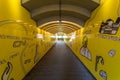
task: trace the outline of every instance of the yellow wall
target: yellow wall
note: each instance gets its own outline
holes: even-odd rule
[[[112,25],[112,30],[113,30],[115,26],[120,27],[120,24],[117,24],[116,21],[119,16],[120,18],[120,0],[101,0],[100,3],[101,3],[99,7],[93,11],[91,16],[86,23],[84,27],[74,33],[76,33],[75,39],[67,39],[66,41],[69,46],[73,51],[75,54],[83,63],[88,69],[96,78],[98,80],[120,80],[120,53],[120,31],[119,27],[118,30],[116,34],[111,34],[111,28],[106,28],[106,32],[105,30],[102,34],[102,32],[99,32],[102,22],[107,23],[105,22],[109,19],[111,19],[115,22]],[[104,28],[106,25],[107,24],[104,24]],[[68,34],[71,35],[73,34]],[[108,27],[108,25],[106,26]]]
[[[48,33],[37,28],[35,22],[31,19],[30,15],[21,5],[21,1],[19,0],[0,0],[0,80],[22,80],[22,79],[31,69],[45,54],[52,46],[54,44],[54,40],[49,37],[53,34]],[[41,38],[37,38],[36,36],[37,34],[41,34],[42,36]]]

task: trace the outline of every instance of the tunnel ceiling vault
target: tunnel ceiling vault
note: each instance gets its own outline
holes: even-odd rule
[[[61,28],[62,28],[62,32],[67,33],[67,34],[77,30],[81,28],[81,26],[75,23],[67,21],[62,21]],[[56,30],[58,33],[60,29],[59,25],[60,27],[59,22],[60,21],[53,21],[49,22],[40,26],[39,27],[44,30],[48,31],[54,34],[55,32],[56,34]]]
[[[54,34],[60,31],[59,30],[58,28],[53,28],[49,30],[45,30],[47,31]],[[74,31],[67,29],[69,28],[64,28],[63,27],[62,32],[68,34]]]
[[[29,0],[22,0],[22,6],[26,8],[31,14],[32,20],[33,18],[36,22],[38,26],[40,26],[48,22],[55,21],[59,21],[60,19],[60,11],[61,13],[61,21],[67,21],[75,23],[79,25],[83,26],[85,22],[90,16],[91,12],[99,5],[99,0]],[[69,25],[70,28],[68,29],[73,28],[73,29],[77,27],[74,24],[75,27],[72,26],[74,25],[69,24],[67,24],[67,26]],[[61,2],[61,9],[59,4],[60,2],[60,1],[61,1]],[[66,29],[67,27],[64,26]],[[57,24],[56,25],[57,27]]]

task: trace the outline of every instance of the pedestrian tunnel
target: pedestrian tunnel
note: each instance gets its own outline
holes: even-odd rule
[[[120,61],[119,55],[120,49],[119,50],[120,43],[120,35],[119,37],[120,31],[120,0],[62,0],[6,0],[0,0],[0,80],[120,80],[120,74],[119,70],[120,65],[119,61]]]

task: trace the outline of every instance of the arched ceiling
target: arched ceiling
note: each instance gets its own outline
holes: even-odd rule
[[[59,26],[59,21],[53,21],[49,22],[46,22],[48,23],[38,26],[42,29],[48,31],[54,34],[57,32],[55,31],[59,32],[60,30],[60,26],[59,28],[60,24]],[[62,28],[62,32],[67,33],[69,33],[77,30],[81,28],[81,26],[75,23],[67,21],[62,21],[61,28]]]
[[[61,0],[61,21],[63,21],[62,24],[62,31],[66,33],[69,33],[74,31],[80,28],[80,26],[83,26],[85,22],[90,16],[91,12],[99,5],[99,0]],[[22,0],[22,6],[23,6],[31,13],[32,19],[34,19],[35,20],[37,24],[40,28],[50,32],[55,33],[58,31],[59,31],[59,25],[60,27],[58,20],[59,22],[60,16],[60,7],[59,9],[60,5],[59,4],[60,0]],[[46,25],[43,25],[47,23],[48,23],[48,22],[50,23]],[[49,22],[53,22],[54,23],[51,23]],[[54,22],[55,20],[57,22]],[[76,23],[77,25],[77,26],[75,25]],[[64,22],[65,21],[67,22]]]

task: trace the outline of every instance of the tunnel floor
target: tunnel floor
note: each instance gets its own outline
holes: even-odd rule
[[[53,48],[51,48],[51,49],[38,63],[31,71],[23,80],[96,80],[83,65],[80,61],[81,60],[78,60],[71,50],[66,46],[64,42],[60,41],[59,40]]]

